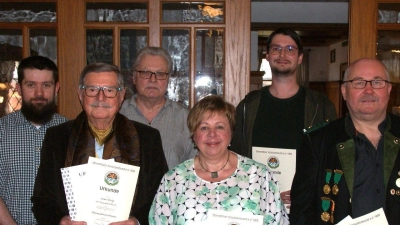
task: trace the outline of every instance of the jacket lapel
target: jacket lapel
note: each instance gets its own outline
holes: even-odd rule
[[[346,141],[338,144],[336,146],[338,154],[343,171],[343,175],[345,178],[350,195],[352,197],[354,181],[354,175],[355,155],[354,139],[350,139]]]
[[[384,134],[384,163],[383,161],[384,167],[384,179],[385,191],[387,186],[389,178],[393,169],[399,150],[400,145],[399,144],[399,138],[396,137],[387,131]]]

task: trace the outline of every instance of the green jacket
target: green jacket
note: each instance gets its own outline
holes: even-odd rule
[[[238,154],[252,158],[252,134],[254,122],[257,114],[260,101],[261,92],[264,90],[269,88],[269,85],[258,90],[253,91],[246,95],[246,96],[238,105],[236,109],[236,123],[231,144],[231,149]],[[306,88],[305,109],[304,128],[307,128],[311,126],[315,126],[316,124],[327,120],[334,120],[337,118],[335,108],[332,102],[327,97],[325,94]]]

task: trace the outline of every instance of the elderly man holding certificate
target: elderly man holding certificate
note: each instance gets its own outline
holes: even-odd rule
[[[95,157],[101,159],[112,159],[116,162],[140,167],[134,198],[125,200],[132,202],[128,219],[116,224],[148,224],[147,216],[153,199],[162,176],[168,169],[162,147],[160,133],[155,129],[128,119],[118,112],[123,101],[125,92],[123,77],[117,67],[103,63],[95,63],[85,67],[80,76],[78,94],[84,111],[78,115],[76,119],[65,123],[48,130],[44,139],[41,155],[41,162],[36,180],[32,198],[33,206],[33,212],[39,224],[94,224],[90,221],[73,221],[70,216],[62,176],[60,169],[86,164],[91,161],[89,157]],[[127,189],[136,187],[123,187]],[[110,196],[105,196],[106,201]],[[113,213],[119,213],[116,209]]]

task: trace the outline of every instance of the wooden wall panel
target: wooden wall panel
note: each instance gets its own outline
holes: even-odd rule
[[[350,63],[358,59],[366,57],[375,58],[376,48],[376,41],[377,33],[376,29],[377,19],[377,0],[349,0],[349,16],[350,14],[349,23],[349,61]]]
[[[226,40],[225,49],[226,76],[225,85],[225,99],[236,106],[245,95],[249,92],[250,84],[250,40],[251,20],[250,16],[251,8],[251,2],[248,0],[226,0],[226,31],[225,36]]]
[[[60,78],[59,107],[59,113],[70,119],[75,118],[80,113],[82,109],[78,99],[77,91],[78,85],[79,74],[86,64],[85,61],[85,35],[83,23],[85,19],[84,5],[84,1],[70,0],[63,0],[58,2],[57,6],[58,36],[58,63]]]

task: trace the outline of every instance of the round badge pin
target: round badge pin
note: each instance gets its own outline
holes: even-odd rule
[[[396,186],[399,187],[400,187],[400,178],[397,178],[396,181]]]

